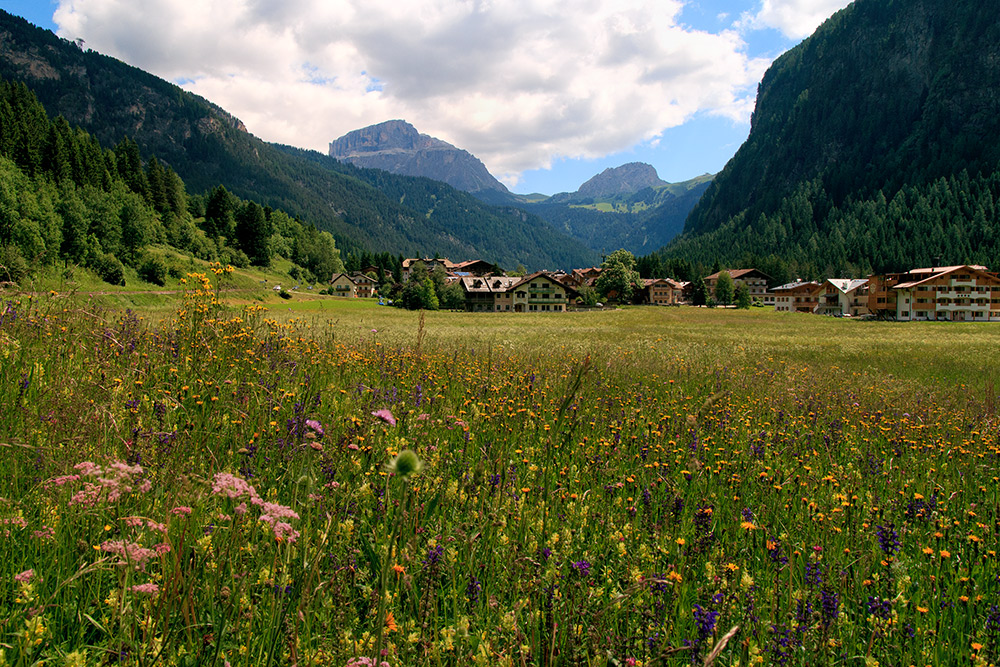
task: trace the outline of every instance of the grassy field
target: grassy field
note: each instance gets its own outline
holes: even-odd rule
[[[493,315],[417,313],[299,292],[284,301],[255,286],[228,292],[211,275],[177,284],[177,294],[9,294],[0,306],[0,665],[504,665],[863,665],[994,664],[1000,654],[996,385],[1000,328],[985,324],[875,323],[766,312],[677,308],[629,308],[590,313]]]

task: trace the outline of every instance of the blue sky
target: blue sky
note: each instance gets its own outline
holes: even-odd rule
[[[772,60],[808,35],[847,0],[410,0],[402,6],[395,0],[202,0],[194,4],[163,0],[0,0],[0,7],[71,39],[83,38],[88,47],[175,82],[229,110],[261,139],[324,151],[329,142],[351,130],[395,118],[406,119],[421,131],[469,150],[516,193],[573,191],[603,169],[637,161],[652,164],[664,180],[676,182],[721,170],[747,136],[757,83]]]

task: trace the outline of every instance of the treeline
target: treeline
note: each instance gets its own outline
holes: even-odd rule
[[[234,197],[219,186],[208,197],[188,196],[183,180],[169,167],[152,158],[144,165],[136,142],[126,138],[111,149],[102,147],[96,138],[79,128],[74,128],[62,117],[51,120],[34,94],[22,83],[0,82],[0,280],[20,280],[34,267],[66,262],[88,267],[110,284],[124,284],[126,267],[133,268],[141,279],[162,285],[170,267],[146,250],[151,243],[167,244],[203,259],[241,266],[267,265],[275,254],[287,257],[301,267],[305,277],[324,280],[343,268],[332,237],[284,214]]]
[[[755,221],[748,221],[744,214],[737,215],[712,232],[684,235],[656,254],[661,263],[682,260],[695,264],[719,263],[730,268],[758,268],[778,280],[860,277],[875,273],[901,271],[920,266],[972,263],[994,267],[1000,254],[1000,229],[996,221],[997,203],[1000,193],[1000,171],[973,177],[964,171],[954,176],[938,179],[923,187],[903,186],[890,200],[880,191],[872,198],[850,201],[835,207],[818,179],[805,183],[783,201],[773,215],[760,214]]]

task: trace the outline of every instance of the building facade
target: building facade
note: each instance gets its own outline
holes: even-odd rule
[[[727,271],[733,280],[734,287],[744,283],[749,291],[752,301],[762,305],[769,306],[774,305],[774,293],[767,288],[771,277],[754,268],[749,269],[733,269]],[[710,297],[714,295],[718,277],[724,271],[720,271],[703,278]]]
[[[781,312],[797,312],[814,313],[819,301],[820,284],[814,281],[805,282],[801,280],[774,288],[775,310]]]
[[[670,279],[643,279],[644,290],[642,302],[647,304],[656,305],[677,305],[681,303],[682,297],[682,285]]]
[[[336,296],[347,297],[355,297],[357,294],[357,285],[351,277],[343,273],[339,273],[334,275],[331,279],[329,288],[332,294]]]
[[[563,284],[545,272],[537,272],[522,278],[499,276],[485,276],[481,277],[465,276],[460,279],[465,298],[465,309],[470,312],[565,312],[578,294],[574,289]]]
[[[980,265],[960,265],[956,266],[919,268],[903,273],[870,276],[869,309],[876,316],[903,321],[960,321],[977,322],[1000,321],[1000,277]]]
[[[868,302],[868,278],[863,279],[828,279],[820,285],[815,312],[819,314],[858,317],[869,315]]]

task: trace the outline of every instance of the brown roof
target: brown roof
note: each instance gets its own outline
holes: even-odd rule
[[[996,278],[994,274],[989,273],[986,267],[978,265],[959,265],[957,266],[915,269],[905,274],[899,274],[907,276],[917,274],[919,279],[893,285],[893,289],[903,289],[919,285],[938,278],[944,275],[964,269],[978,272]]]
[[[529,275],[525,276],[512,285],[510,289],[516,288],[524,284],[526,284],[539,277],[542,277],[550,281],[574,294],[578,294],[577,290],[561,282],[545,271],[538,271]]]
[[[454,269],[457,265],[446,258],[408,258],[403,260],[402,264],[402,268],[406,269],[411,267],[414,263],[421,262],[425,264],[441,264],[446,269]]]
[[[770,276],[768,276],[762,272],[754,268],[750,268],[748,269],[739,269],[721,270],[704,278],[705,281],[717,280],[719,275],[723,272],[726,272],[730,274],[731,278],[735,279],[749,277],[749,274],[755,273],[765,280],[770,280]]]

